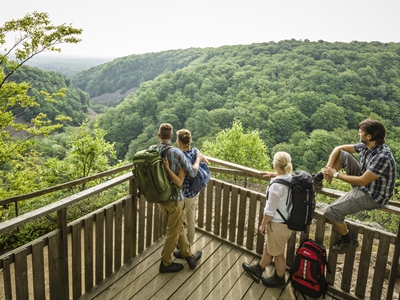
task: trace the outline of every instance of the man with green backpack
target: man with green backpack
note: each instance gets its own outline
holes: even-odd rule
[[[189,243],[185,234],[183,225],[185,217],[185,204],[183,194],[181,188],[173,183],[171,178],[172,190],[173,192],[169,191],[170,196],[166,199],[162,199],[165,194],[163,191],[159,193],[160,200],[158,201],[152,196],[148,195],[153,199],[146,199],[150,202],[157,202],[163,215],[167,221],[166,236],[161,256],[161,261],[159,269],[159,273],[177,272],[183,269],[183,264],[172,262],[172,254],[177,244],[183,257],[187,262],[190,268],[194,269],[202,255],[202,251],[197,251],[194,255],[190,250]],[[171,146],[171,140],[173,136],[173,129],[172,124],[164,123],[159,126],[158,136],[160,143],[148,151],[156,150],[160,153],[162,158],[167,159],[168,163],[166,163],[173,174],[178,175],[180,170],[190,177],[195,177],[201,161],[207,161],[203,155],[199,153],[195,162],[192,166],[181,150]],[[138,181],[139,191],[144,190],[143,194],[146,198],[146,189],[149,184],[144,177],[140,180],[140,164],[142,158],[138,158],[136,154],[133,159],[134,167],[133,172]],[[160,167],[160,173],[166,170]]]

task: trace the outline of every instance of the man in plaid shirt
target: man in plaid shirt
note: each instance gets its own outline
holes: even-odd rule
[[[335,228],[341,236],[338,243],[332,247],[332,251],[339,254],[348,252],[349,250],[358,246],[358,241],[350,236],[346,225],[344,221],[347,214],[354,214],[364,210],[370,210],[375,209],[387,204],[394,192],[396,177],[396,163],[389,147],[385,144],[386,132],[385,126],[381,122],[371,119],[363,120],[359,125],[359,131],[360,143],[355,145],[344,145],[335,147],[330,156],[327,164],[323,171],[315,176],[314,183],[316,189],[322,188],[322,180],[323,178],[330,183],[334,179],[339,179],[352,185],[352,190],[329,205],[324,214],[325,217],[330,220]],[[355,159],[352,153],[360,153],[360,163]],[[347,174],[339,173],[341,168],[345,170]]]
[[[182,256],[187,262],[190,268],[194,269],[202,255],[202,251],[198,251],[194,254],[190,251],[190,247],[184,229],[183,224],[185,217],[185,204],[182,189],[178,194],[178,199],[172,195],[169,201],[162,202],[158,204],[162,213],[167,221],[166,236],[161,256],[161,262],[159,268],[159,273],[178,272],[183,269],[183,264],[172,262],[172,254],[177,243],[181,251]],[[182,170],[191,177],[195,177],[201,161],[205,161],[205,157],[199,152],[196,160],[193,165],[189,162],[181,150],[175,147],[166,150],[166,157],[170,170],[177,175]],[[156,148],[159,152],[163,148],[171,145],[171,141],[173,134],[173,129],[172,124],[164,123],[160,125],[158,136],[160,143]]]

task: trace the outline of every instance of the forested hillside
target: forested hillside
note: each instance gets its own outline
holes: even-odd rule
[[[29,89],[28,95],[34,96],[39,106],[25,107],[17,108],[13,109],[14,114],[18,115],[22,115],[24,119],[28,122],[40,113],[46,114],[49,120],[54,121],[60,115],[64,115],[70,117],[73,121],[64,123],[68,125],[79,126],[88,116],[89,101],[90,99],[87,93],[79,89],[74,88],[70,79],[60,73],[49,71],[44,71],[37,68],[27,66],[23,66],[16,72],[10,76],[10,80],[18,83],[23,82],[27,82],[31,85],[31,89]],[[62,88],[66,89],[63,97],[59,97],[55,98],[56,102],[49,102],[44,100],[46,96],[39,92],[41,91],[45,91],[50,94],[55,93]]]
[[[184,127],[192,131],[196,146],[200,148],[205,139],[212,141],[216,133],[231,126],[234,119],[240,120],[245,130],[258,130],[268,147],[269,154],[278,149],[287,150],[292,154],[295,166],[314,171],[322,166],[334,145],[342,143],[352,143],[357,141],[357,125],[361,120],[370,117],[382,120],[388,128],[388,142],[400,163],[400,144],[397,137],[400,132],[400,44],[372,42],[335,43],[286,40],[286,41],[203,49],[190,49],[161,53],[163,60],[157,59],[157,53],[122,58],[84,72],[73,78],[74,84],[94,96],[106,91],[111,92],[117,89],[125,90],[141,83],[137,93],[131,93],[118,107],[107,110],[99,119],[99,125],[108,131],[106,137],[109,142],[115,142],[118,157],[130,159],[134,152],[157,142],[156,135],[159,123],[170,122],[177,129]]]
[[[154,79],[159,75],[169,71],[173,72],[177,70],[185,67],[191,62],[199,57],[204,53],[205,49],[192,48],[184,50],[173,50],[155,53],[151,53],[140,55],[133,55],[116,59],[111,62],[89,69],[78,74],[72,78],[74,85],[79,88],[88,92],[91,98],[107,93],[113,93],[119,90],[121,94],[130,89],[137,88],[142,82]]]

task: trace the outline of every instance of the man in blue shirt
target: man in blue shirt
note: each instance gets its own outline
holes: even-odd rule
[[[184,231],[185,205],[183,193],[179,189],[178,199],[175,199],[176,195],[172,195],[170,200],[158,204],[160,209],[167,221],[166,236],[164,243],[159,270],[160,273],[177,272],[183,269],[183,264],[173,262],[171,257],[177,243],[181,253],[187,262],[190,268],[194,269],[202,255],[202,251],[198,251],[194,254],[191,253],[188,240]],[[201,161],[207,160],[202,154],[198,153],[197,159],[192,166],[180,149],[174,147],[167,150],[166,157],[168,160],[170,169],[177,175],[181,168],[189,177],[195,177]],[[172,124],[164,123],[160,125],[158,135],[160,142],[156,149],[160,151],[163,148],[171,145],[171,140],[173,136],[173,129]]]
[[[332,251],[339,254],[348,252],[351,248],[356,248],[358,244],[357,240],[349,236],[348,230],[344,221],[346,215],[357,213],[361,211],[375,209],[387,204],[394,192],[396,177],[396,165],[395,160],[389,148],[385,143],[386,134],[386,130],[383,124],[377,120],[367,119],[359,123],[359,131],[360,143],[355,145],[343,145],[335,147],[330,156],[327,164],[323,171],[315,176],[315,189],[322,188],[322,177],[330,183],[334,178],[339,179],[352,185],[352,190],[329,205],[324,214],[325,217],[330,220],[335,228],[341,236],[338,243],[332,247]],[[355,159],[352,153],[359,153],[360,163]],[[345,170],[347,174],[339,173],[341,168]]]

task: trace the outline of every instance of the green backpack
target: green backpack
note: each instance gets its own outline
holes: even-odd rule
[[[138,151],[133,157],[133,167],[132,171],[139,190],[139,196],[142,194],[149,203],[157,203],[167,201],[175,194],[175,200],[178,200],[178,192],[180,188],[173,183],[171,181],[165,168],[162,157],[165,157],[166,151],[173,146],[164,147],[160,152],[156,149],[156,145],[144,150]]]

